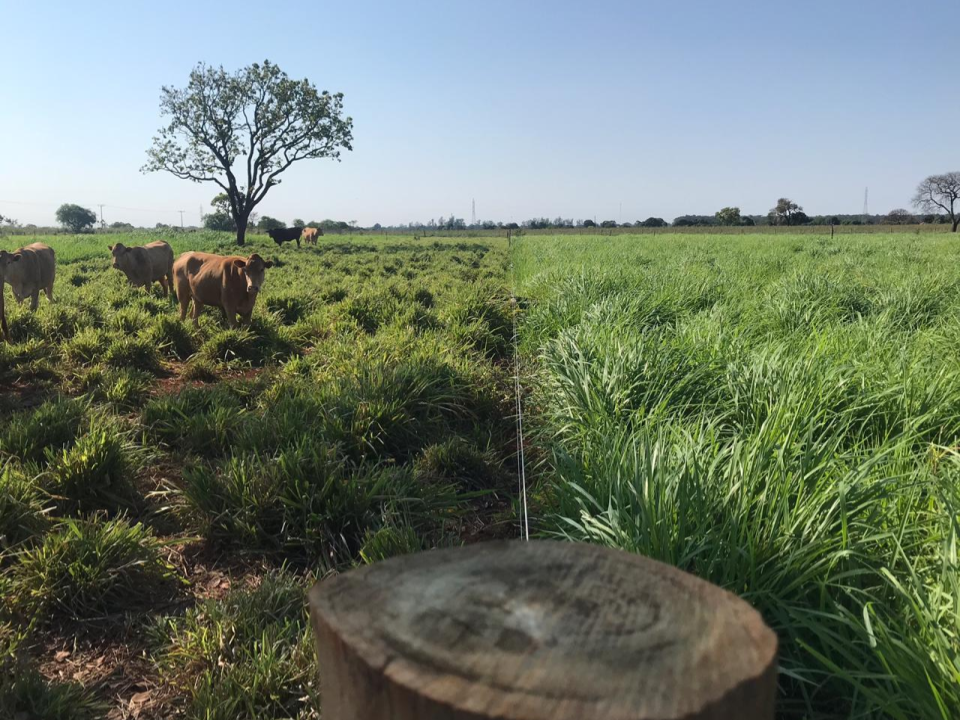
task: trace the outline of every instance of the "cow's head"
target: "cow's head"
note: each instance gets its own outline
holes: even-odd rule
[[[259,292],[264,282],[265,270],[273,266],[272,261],[264,261],[258,254],[253,253],[246,260],[238,258],[233,261],[246,281],[246,286],[248,294],[255,295]]]
[[[19,252],[10,253],[6,251],[0,251],[0,288],[2,288],[2,284],[6,279],[7,270],[12,264],[21,260],[22,254]]]
[[[113,257],[113,263],[112,267],[119,269],[125,256],[130,252],[131,248],[126,247],[122,243],[118,243],[109,247]]]

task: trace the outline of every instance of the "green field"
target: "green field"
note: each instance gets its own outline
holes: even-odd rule
[[[781,645],[781,714],[791,717],[955,718],[960,706],[960,589],[957,554],[960,411],[960,248],[955,237],[905,234],[840,238],[792,236],[613,238],[585,243],[575,238],[524,237],[515,254],[517,291],[528,307],[521,332],[533,390],[528,411],[547,459],[541,485],[545,504],[541,532],[627,549],[675,564],[747,598],[779,634]]]
[[[0,598],[0,717],[94,718],[134,698],[141,717],[276,718],[317,716],[313,645],[305,624],[304,589],[318,576],[396,554],[512,533],[512,436],[510,378],[502,368],[512,327],[506,286],[506,241],[328,240],[317,248],[276,247],[259,237],[247,248],[273,260],[249,330],[226,330],[216,310],[205,313],[199,331],[178,319],[175,300],[131,288],[121,273],[110,268],[109,237],[47,237],[59,256],[54,304],[42,300],[37,314],[7,302],[12,344],[0,344]],[[234,254],[227,237],[172,236],[175,251],[198,248]],[[151,238],[121,237],[131,245]],[[7,237],[0,247],[18,246]]]
[[[141,718],[318,718],[312,639],[305,621],[304,588],[323,575],[406,552],[517,534],[510,291],[517,293],[533,532],[641,552],[691,571],[748,599],[780,634],[783,717],[955,718],[960,702],[960,588],[956,551],[960,471],[960,247],[952,235],[911,233],[826,234],[524,235],[518,238],[324,237],[316,248],[281,248],[256,235],[247,249],[273,260],[250,329],[226,330],[216,311],[207,310],[199,330],[179,321],[174,300],[131,288],[111,266],[107,243],[140,244],[156,234],[46,238],[59,254],[55,301],[33,314],[6,298],[12,342],[0,348],[0,717],[95,718],[136,705]],[[168,236],[175,250],[236,251],[227,236],[201,233]],[[35,238],[0,238],[7,250]]]

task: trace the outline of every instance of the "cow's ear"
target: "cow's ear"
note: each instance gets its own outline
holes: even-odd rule
[[[132,251],[133,248],[128,247],[124,247],[123,249],[124,253],[128,253]]]
[[[242,268],[246,266],[246,261],[242,259],[238,258],[233,261],[235,266],[239,268]]]
[[[114,249],[115,245],[108,245],[108,249],[112,252]]]
[[[12,262],[16,262],[20,261],[22,257],[22,253],[14,253],[11,258]]]
[[[273,267],[274,263],[271,261],[266,261],[265,260],[264,265],[266,268],[270,268]]]

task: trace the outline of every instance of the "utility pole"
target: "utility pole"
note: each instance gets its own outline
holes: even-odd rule
[[[179,210],[181,221],[181,229],[185,228],[184,227],[184,223],[183,216],[184,210]]]
[[[199,208],[199,223],[202,228],[204,224],[204,222],[203,205],[202,207],[202,204]]]
[[[105,226],[104,222],[103,215],[103,210],[104,204],[99,204],[100,214],[100,224],[102,230]]]

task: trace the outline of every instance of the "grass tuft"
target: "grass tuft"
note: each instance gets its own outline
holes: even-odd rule
[[[159,553],[159,544],[150,531],[140,524],[132,524],[123,519],[109,520],[92,518],[84,520],[65,519],[46,534],[39,545],[22,553],[11,570],[13,579],[12,598],[15,609],[29,616],[72,619],[89,618],[111,613],[126,612],[156,600],[157,593],[167,580],[171,572]]]

